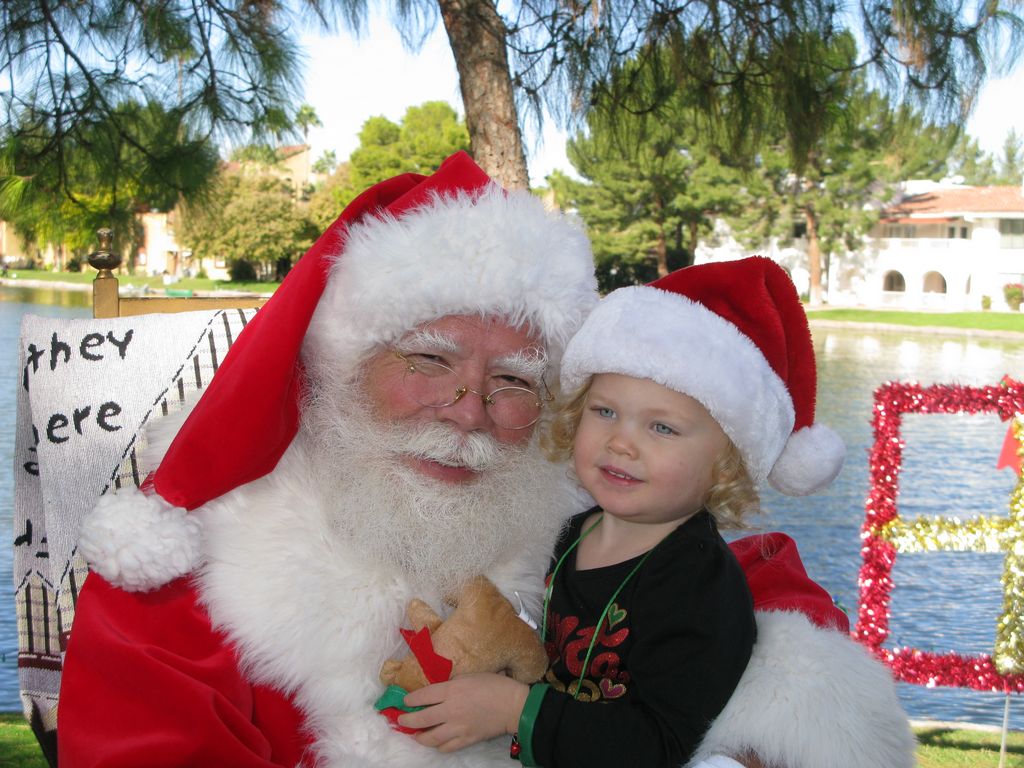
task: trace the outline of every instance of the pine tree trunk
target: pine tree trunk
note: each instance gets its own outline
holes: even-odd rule
[[[656,198],[653,202],[652,207],[655,212],[655,223],[657,227],[657,233],[655,245],[655,249],[657,272],[659,278],[668,275],[669,271],[667,261],[667,240],[665,230],[665,223],[662,217],[662,213],[664,206],[661,200]]]
[[[688,236],[687,255],[685,266],[693,265],[696,255],[696,251],[699,244],[699,224],[695,221],[691,221],[687,223]]]
[[[486,173],[507,188],[526,189],[530,185],[506,48],[506,28],[492,0],[437,0],[456,63],[473,157]]]
[[[820,244],[817,231],[816,220],[813,210],[808,208],[804,210],[806,223],[808,247],[807,252],[809,267],[809,302],[811,306],[820,306],[822,302],[822,272],[820,250]]]
[[[667,244],[663,225],[659,225],[658,234],[656,244],[657,274],[659,278],[668,275],[669,271],[667,261]]]

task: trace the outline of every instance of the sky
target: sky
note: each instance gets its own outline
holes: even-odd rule
[[[406,51],[395,28],[386,17],[375,16],[358,39],[344,32],[328,37],[307,35],[302,38],[307,58],[304,101],[314,107],[324,127],[310,129],[309,138],[314,160],[330,149],[342,161],[359,145],[358,133],[368,117],[380,115],[399,123],[407,108],[433,100],[446,101],[463,114],[455,66],[447,38],[440,24],[417,53]],[[998,154],[1010,129],[1014,128],[1019,136],[1024,136],[1024,63],[1009,76],[987,81],[966,128],[986,152]],[[527,127],[524,137],[532,185],[542,185],[547,174],[556,169],[572,172],[564,148],[566,136],[548,119],[541,134]]]

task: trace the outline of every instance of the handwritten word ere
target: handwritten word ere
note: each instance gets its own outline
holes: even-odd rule
[[[73,426],[74,430],[80,436],[84,435],[83,425],[92,412],[92,405],[86,405],[81,407],[74,408],[70,418],[66,415],[60,412],[52,414],[48,419],[45,433],[48,441],[54,444],[66,443],[71,437],[69,426]],[[110,432],[119,431],[123,426],[110,421],[117,416],[122,412],[121,406],[115,402],[105,402],[98,407],[94,418],[96,423],[103,431]]]

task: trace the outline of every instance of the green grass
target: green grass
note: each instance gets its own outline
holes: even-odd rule
[[[857,323],[871,323],[923,327],[933,327],[1017,332],[1024,333],[1024,313],[1000,312],[913,312],[893,310],[873,310],[838,308],[808,310],[807,315],[810,320],[826,320]]]
[[[999,765],[1000,733],[949,729],[944,727],[915,728],[919,744],[917,752],[917,764],[919,768],[995,768]],[[1012,732],[1008,735],[1005,765],[1009,768],[1024,768],[1024,733]]]
[[[0,768],[47,768],[47,763],[29,726],[22,714],[0,714]]]
[[[223,290],[262,293],[272,293],[280,283],[273,282],[251,283],[235,283],[202,278],[183,278],[169,286],[164,286],[161,276],[147,277],[118,274],[119,284],[137,286],[147,285],[156,290],[162,290],[166,287],[177,289],[187,289],[195,291],[208,291]],[[41,281],[45,282],[91,284],[96,275],[96,270],[90,268],[84,272],[60,272],[41,270],[11,270],[7,279]]]
[[[987,732],[951,729],[942,726],[915,729],[919,743],[917,754],[917,764],[919,768],[997,768],[999,761],[1000,736],[999,732]],[[21,714],[0,714],[0,768],[48,768],[46,763],[27,724]],[[1008,738],[1006,768],[1024,768],[1024,732],[1011,732]]]

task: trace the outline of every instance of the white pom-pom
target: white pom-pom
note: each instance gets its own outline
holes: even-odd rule
[[[774,465],[768,477],[769,482],[777,491],[790,496],[805,496],[824,489],[835,479],[842,467],[847,449],[838,434],[821,423],[798,430],[789,436],[783,452]]]
[[[93,511],[85,518],[79,542],[79,551],[91,568],[110,582],[128,591],[149,591],[189,573],[199,565],[201,557],[201,524],[183,508],[172,506],[156,494],[148,495],[134,489],[124,489],[116,493],[101,497]]]

